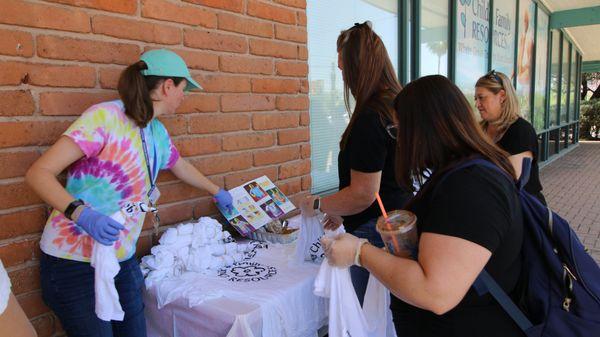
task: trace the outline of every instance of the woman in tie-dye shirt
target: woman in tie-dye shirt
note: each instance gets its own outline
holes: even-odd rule
[[[41,241],[41,278],[44,301],[56,312],[68,336],[145,336],[145,325],[141,295],[143,280],[134,254],[137,240],[142,229],[145,212],[136,212],[125,218],[124,224],[109,217],[127,205],[143,203],[153,205],[159,197],[155,184],[159,169],[169,169],[180,179],[193,186],[207,191],[215,196],[215,201],[226,207],[231,206],[231,196],[205,177],[179,155],[163,124],[154,117],[174,113],[183,100],[185,89],[201,88],[192,78],[183,60],[173,52],[165,50],[153,50],[142,55],[141,60],[126,68],[119,79],[118,91],[121,99],[95,105],[86,110],[68,129],[63,135],[29,170],[26,177],[28,183],[42,198],[54,208],[47,221]],[[120,303],[125,313],[123,321],[101,321],[94,313],[94,271],[90,264],[93,244],[113,245],[121,268],[115,280]],[[56,176],[67,168],[66,188],[60,184]]]

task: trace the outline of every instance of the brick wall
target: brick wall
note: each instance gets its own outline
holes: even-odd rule
[[[23,176],[28,168],[88,105],[117,97],[115,89],[119,73],[128,64],[136,61],[142,51],[164,46],[179,53],[192,69],[192,75],[205,87],[205,92],[189,94],[176,115],[162,118],[182,155],[218,184],[231,188],[246,180],[266,174],[294,200],[306,192],[310,185],[310,163],[306,31],[306,0],[52,0],[46,1],[0,0],[0,257],[9,271],[14,292],[40,336],[60,335],[60,325],[41,300],[38,262],[39,240],[48,211],[47,206],[26,186]],[[167,173],[159,177],[161,192],[161,218],[166,225],[190,219],[193,211],[198,215],[217,214],[208,194],[190,188]],[[149,220],[137,249],[145,254],[151,245]]]

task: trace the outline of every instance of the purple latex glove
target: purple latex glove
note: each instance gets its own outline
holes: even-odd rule
[[[98,242],[104,245],[110,245],[118,239],[120,230],[125,229],[123,225],[109,217],[88,207],[86,207],[82,212],[76,222],[83,229],[94,239]]]
[[[221,207],[230,210],[232,210],[233,206],[233,199],[230,193],[227,191],[221,188],[214,196],[213,200],[216,203]]]

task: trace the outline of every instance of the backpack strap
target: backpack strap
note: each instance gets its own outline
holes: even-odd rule
[[[516,305],[513,301],[497,283],[489,273],[485,269],[478,275],[477,281],[481,282],[509,316],[512,318],[519,327],[524,332],[533,326],[531,322]]]

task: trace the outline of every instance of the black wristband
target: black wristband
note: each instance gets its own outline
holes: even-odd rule
[[[83,200],[79,199],[72,201],[67,207],[64,212],[65,217],[69,219],[70,220],[72,220],[72,215],[76,208],[80,206],[85,204]]]
[[[313,209],[316,210],[320,211],[320,205],[321,207],[320,198],[318,197],[314,200],[313,205]]]

